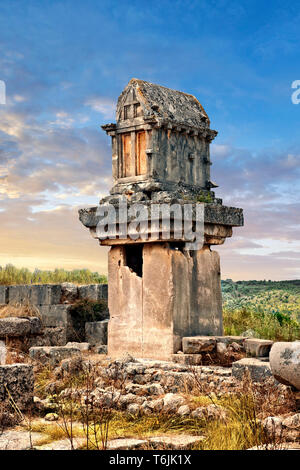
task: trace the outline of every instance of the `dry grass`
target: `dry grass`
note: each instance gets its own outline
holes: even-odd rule
[[[292,394],[272,383],[253,384],[248,375],[231,393],[216,395],[204,387],[199,379],[197,390],[197,382],[192,391],[187,392],[185,396],[191,409],[214,404],[225,408],[227,413],[227,421],[211,420],[207,418],[197,419],[170,414],[157,413],[146,416],[134,416],[125,412],[117,411],[110,405],[105,405],[93,401],[91,392],[96,388],[99,371],[96,364],[87,371],[67,375],[58,382],[58,394],[52,397],[57,406],[55,411],[59,416],[59,421],[54,423],[39,422],[31,424],[31,431],[41,432],[46,435],[36,445],[48,444],[54,441],[67,438],[71,444],[78,438],[85,439],[84,449],[106,449],[108,439],[131,437],[145,439],[154,436],[188,434],[206,437],[194,447],[201,450],[242,450],[257,446],[264,446],[274,448],[279,448],[281,444],[280,440],[265,435],[260,421],[268,416],[287,413],[296,409]],[[53,370],[49,367],[42,367],[36,377],[36,394],[45,398],[47,386],[56,380]],[[113,377],[104,376],[105,386],[124,386],[123,378],[120,371],[116,370]],[[65,397],[59,396],[59,391],[71,387],[72,393]],[[82,401],[83,394],[88,398]]]
[[[33,305],[27,300],[23,301],[25,302],[20,303],[10,304],[0,307],[0,318],[15,317],[37,317],[41,318],[40,313],[37,307]]]

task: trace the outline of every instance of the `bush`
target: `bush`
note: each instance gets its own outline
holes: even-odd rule
[[[76,269],[71,271],[67,271],[63,269],[55,269],[54,271],[46,270],[40,270],[36,269],[32,272],[26,268],[17,268],[11,264],[7,264],[4,268],[0,267],[0,285],[34,284],[42,284],[55,283],[72,282],[78,284],[98,284],[107,283],[107,277],[96,272],[92,272],[87,269]]]
[[[272,313],[268,313],[249,308],[231,309],[225,307],[223,313],[224,333],[227,335],[240,335],[247,330],[251,329],[255,331],[256,336],[264,339],[268,339],[276,341],[292,341],[300,338],[300,326],[299,322],[289,316],[278,312],[274,314]]]

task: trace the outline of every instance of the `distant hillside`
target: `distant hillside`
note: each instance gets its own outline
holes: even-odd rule
[[[253,329],[265,338],[286,340],[291,339],[300,339],[300,280],[282,281],[240,281],[224,280],[222,282],[224,325],[227,332],[239,334],[248,328]]]

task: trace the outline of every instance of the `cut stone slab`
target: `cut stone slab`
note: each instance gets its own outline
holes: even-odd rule
[[[3,432],[0,436],[0,450],[30,450],[30,437],[28,431],[13,430],[9,430]],[[31,432],[31,436],[33,447],[35,442],[45,436],[43,434],[35,432]]]
[[[0,318],[0,338],[11,337],[15,337],[24,336],[29,334],[31,330],[31,324],[29,320],[24,318],[14,317],[8,317],[4,318]]]
[[[60,305],[42,305],[39,307],[39,311],[42,318],[42,321],[45,327],[66,327],[71,324],[71,316],[69,311],[71,306],[67,304],[62,304]]]
[[[107,300],[108,295],[107,294],[107,284],[91,284],[87,285],[84,285],[78,286],[78,290],[79,298],[82,299],[87,299],[92,301]]]
[[[147,440],[144,440],[132,438],[119,438],[121,439],[117,439],[109,440],[107,443],[107,449],[110,450],[129,450],[138,449],[147,444]]]
[[[164,449],[185,450],[189,450],[196,444],[204,440],[204,436],[179,435],[173,435],[175,436],[170,436],[154,437],[149,439],[149,443],[155,448],[161,447]]]
[[[20,303],[28,301],[30,301],[30,287],[32,286],[26,285],[13,285],[7,287],[8,291],[8,303],[13,304]]]
[[[65,345],[68,347],[74,347],[80,349],[80,351],[87,351],[91,349],[91,347],[90,343],[86,342],[69,342]]]
[[[108,320],[104,320],[102,321],[90,322],[86,322],[85,325],[85,340],[93,346],[102,344],[103,345],[107,345]]]
[[[270,352],[270,362],[271,370],[276,380],[286,385],[293,386],[295,389],[300,390],[300,341],[296,341],[292,342],[278,342],[273,345]]]
[[[78,347],[64,346],[55,346],[51,347],[34,347],[30,348],[29,353],[30,357],[34,360],[39,362],[43,364],[47,364],[48,363],[53,366],[57,365],[64,359],[74,356],[81,356],[81,352]]]
[[[41,346],[65,346],[67,341],[67,327],[47,327],[43,329],[42,334],[30,337],[30,347]]]
[[[34,285],[30,286],[30,299],[31,303],[37,306],[42,305],[52,305],[59,304],[61,299],[61,284],[46,284],[44,285]]]
[[[238,380],[242,380],[244,375],[247,370],[249,371],[251,378],[254,382],[261,382],[272,376],[270,365],[268,362],[261,361],[257,359],[253,358],[245,358],[240,360],[233,363],[232,366],[232,376],[238,379]]]
[[[171,360],[175,362],[180,364],[191,365],[201,365],[202,361],[202,355],[200,354],[174,354],[171,356]]]
[[[248,338],[250,339],[245,339],[245,349],[247,353],[253,357],[268,357],[272,346],[274,342],[270,340],[259,339],[255,338]]]
[[[182,339],[182,343],[183,351],[185,354],[198,354],[202,352],[210,352],[214,350],[216,346],[216,341],[214,337],[206,336],[197,336],[193,337],[185,337]]]
[[[7,364],[0,366],[0,402],[8,400],[12,398],[17,405],[22,411],[33,403],[34,379],[33,366],[29,364]]]

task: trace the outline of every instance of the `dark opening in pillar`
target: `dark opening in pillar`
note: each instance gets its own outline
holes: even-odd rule
[[[141,244],[136,244],[132,245],[126,245],[125,248],[125,259],[126,265],[140,277],[142,277],[143,273],[143,245]]]
[[[171,242],[170,245],[170,249],[182,252],[182,253],[184,252],[185,244],[184,242]]]

